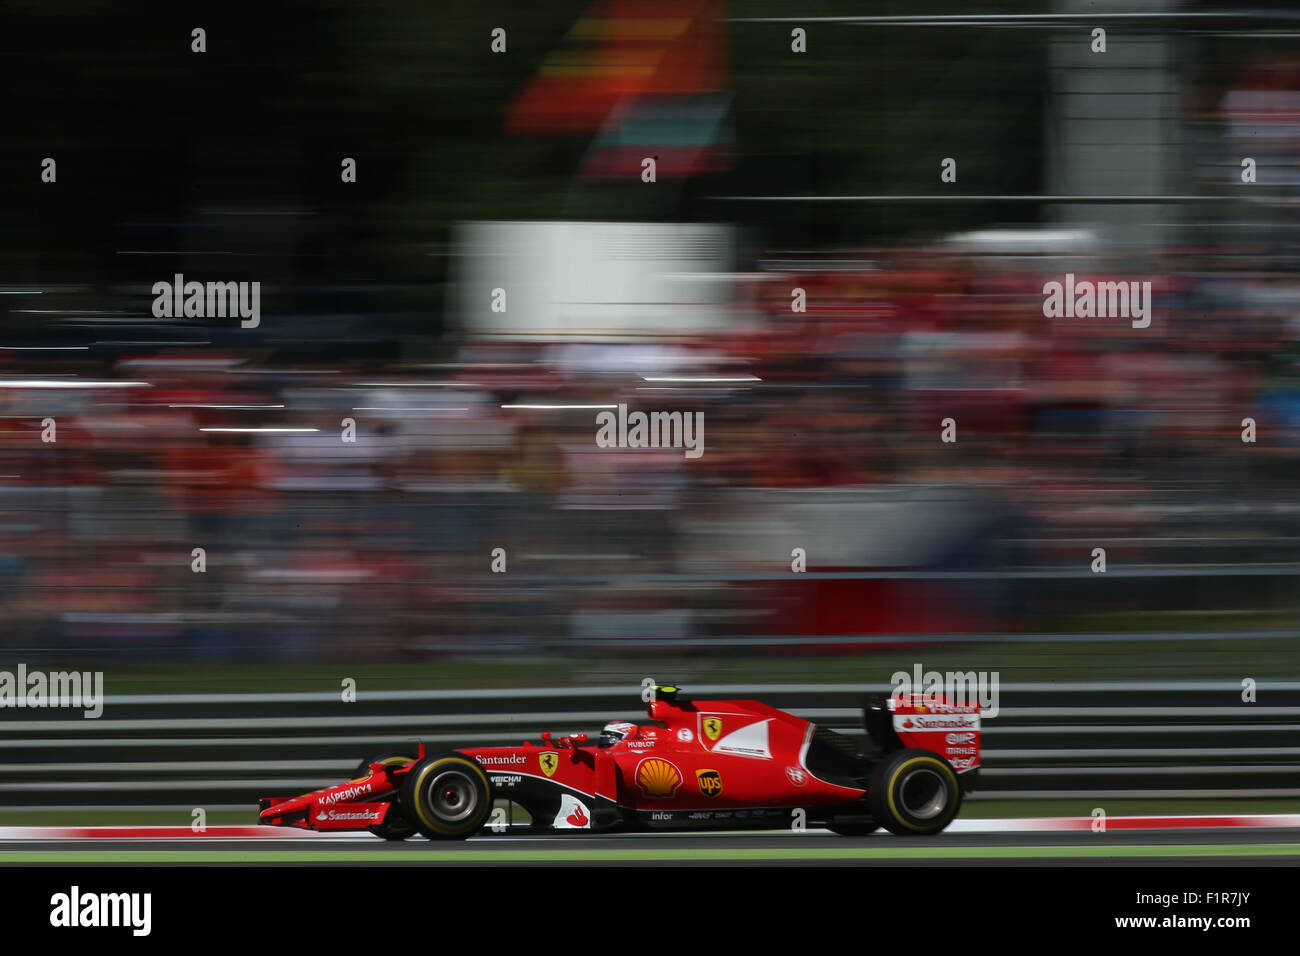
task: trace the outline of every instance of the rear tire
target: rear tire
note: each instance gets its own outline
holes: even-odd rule
[[[890,753],[874,768],[868,786],[868,802],[873,818],[889,832],[899,835],[930,835],[942,831],[957,814],[961,803],[961,789],[955,772],[946,759],[930,751],[910,748]]]
[[[402,841],[414,835],[418,830],[403,812],[399,795],[395,793],[390,801],[392,805],[385,818],[385,822],[379,825],[367,828],[372,833],[386,840],[393,841]],[[402,751],[389,751],[362,760],[355,771],[355,779],[363,779],[369,775],[371,764],[377,763],[390,766],[413,762],[416,758],[414,754]]]
[[[459,754],[452,753],[425,758],[417,763],[407,774],[400,796],[402,806],[420,833],[432,840],[465,839],[479,831],[489,818],[493,802],[490,782],[478,763]]]

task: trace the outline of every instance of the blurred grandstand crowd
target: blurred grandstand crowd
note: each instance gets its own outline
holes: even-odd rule
[[[0,642],[21,653],[127,657],[420,658],[456,650],[516,651],[606,641],[664,644],[739,635],[838,635],[1032,628],[1053,614],[1087,610],[1088,588],[1030,581],[1007,587],[929,579],[788,583],[792,548],[806,548],[809,571],[1061,569],[1087,573],[1093,547],[1106,547],[1110,566],[1293,561],[1297,506],[1290,482],[1300,454],[1300,285],[1291,274],[1245,264],[1216,249],[1171,249],[1151,264],[994,261],[927,247],[871,251],[805,263],[783,260],[737,278],[737,330],[730,338],[571,345],[463,338],[453,363],[414,365],[335,356],[321,362],[285,362],[260,349],[154,348],[99,361],[95,351],[2,351],[4,433],[0,454]],[[1093,278],[1153,280],[1154,322],[1142,331],[1122,319],[1045,319],[1042,284],[1069,269]],[[620,403],[638,409],[704,412],[704,457],[688,461],[679,449],[599,449],[593,407]],[[1211,596],[1171,581],[1147,591],[1148,605],[1184,610]],[[1241,607],[1273,603],[1279,595],[1234,583]],[[791,311],[793,288],[807,291],[807,312]],[[955,419],[956,442],[940,441],[943,418]],[[1257,422],[1258,441],[1242,442],[1243,418]],[[505,549],[506,571],[493,572],[492,549]],[[297,433],[200,429],[317,428]],[[343,441],[345,418],[356,420],[356,442]],[[727,580],[743,574],[773,574],[773,580]]]

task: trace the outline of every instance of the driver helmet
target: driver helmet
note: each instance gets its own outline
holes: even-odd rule
[[[600,747],[609,747],[629,737],[637,736],[638,728],[634,724],[624,721],[614,721],[607,724],[602,730],[599,740]]]

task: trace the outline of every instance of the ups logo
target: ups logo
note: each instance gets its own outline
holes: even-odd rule
[[[719,772],[712,769],[697,770],[697,781],[700,792],[706,797],[714,798],[722,794],[723,786]]]

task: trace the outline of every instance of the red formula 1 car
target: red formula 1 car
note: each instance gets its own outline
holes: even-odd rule
[[[585,733],[507,747],[470,747],[436,755],[389,752],[361,762],[352,781],[294,798],[265,798],[260,801],[260,823],[317,830],[365,830],[396,841],[419,833],[431,839],[465,839],[491,823],[504,830],[505,814],[491,815],[496,800],[523,806],[537,831],[586,831],[825,827],[845,835],[866,834],[882,826],[895,834],[920,835],[941,832],[956,816],[964,793],[972,788],[980,763],[979,706],[957,706],[918,694],[875,698],[865,705],[866,753],[853,739],[753,700],[685,701],[674,687],[656,687],[647,726],[615,721],[592,743]]]

